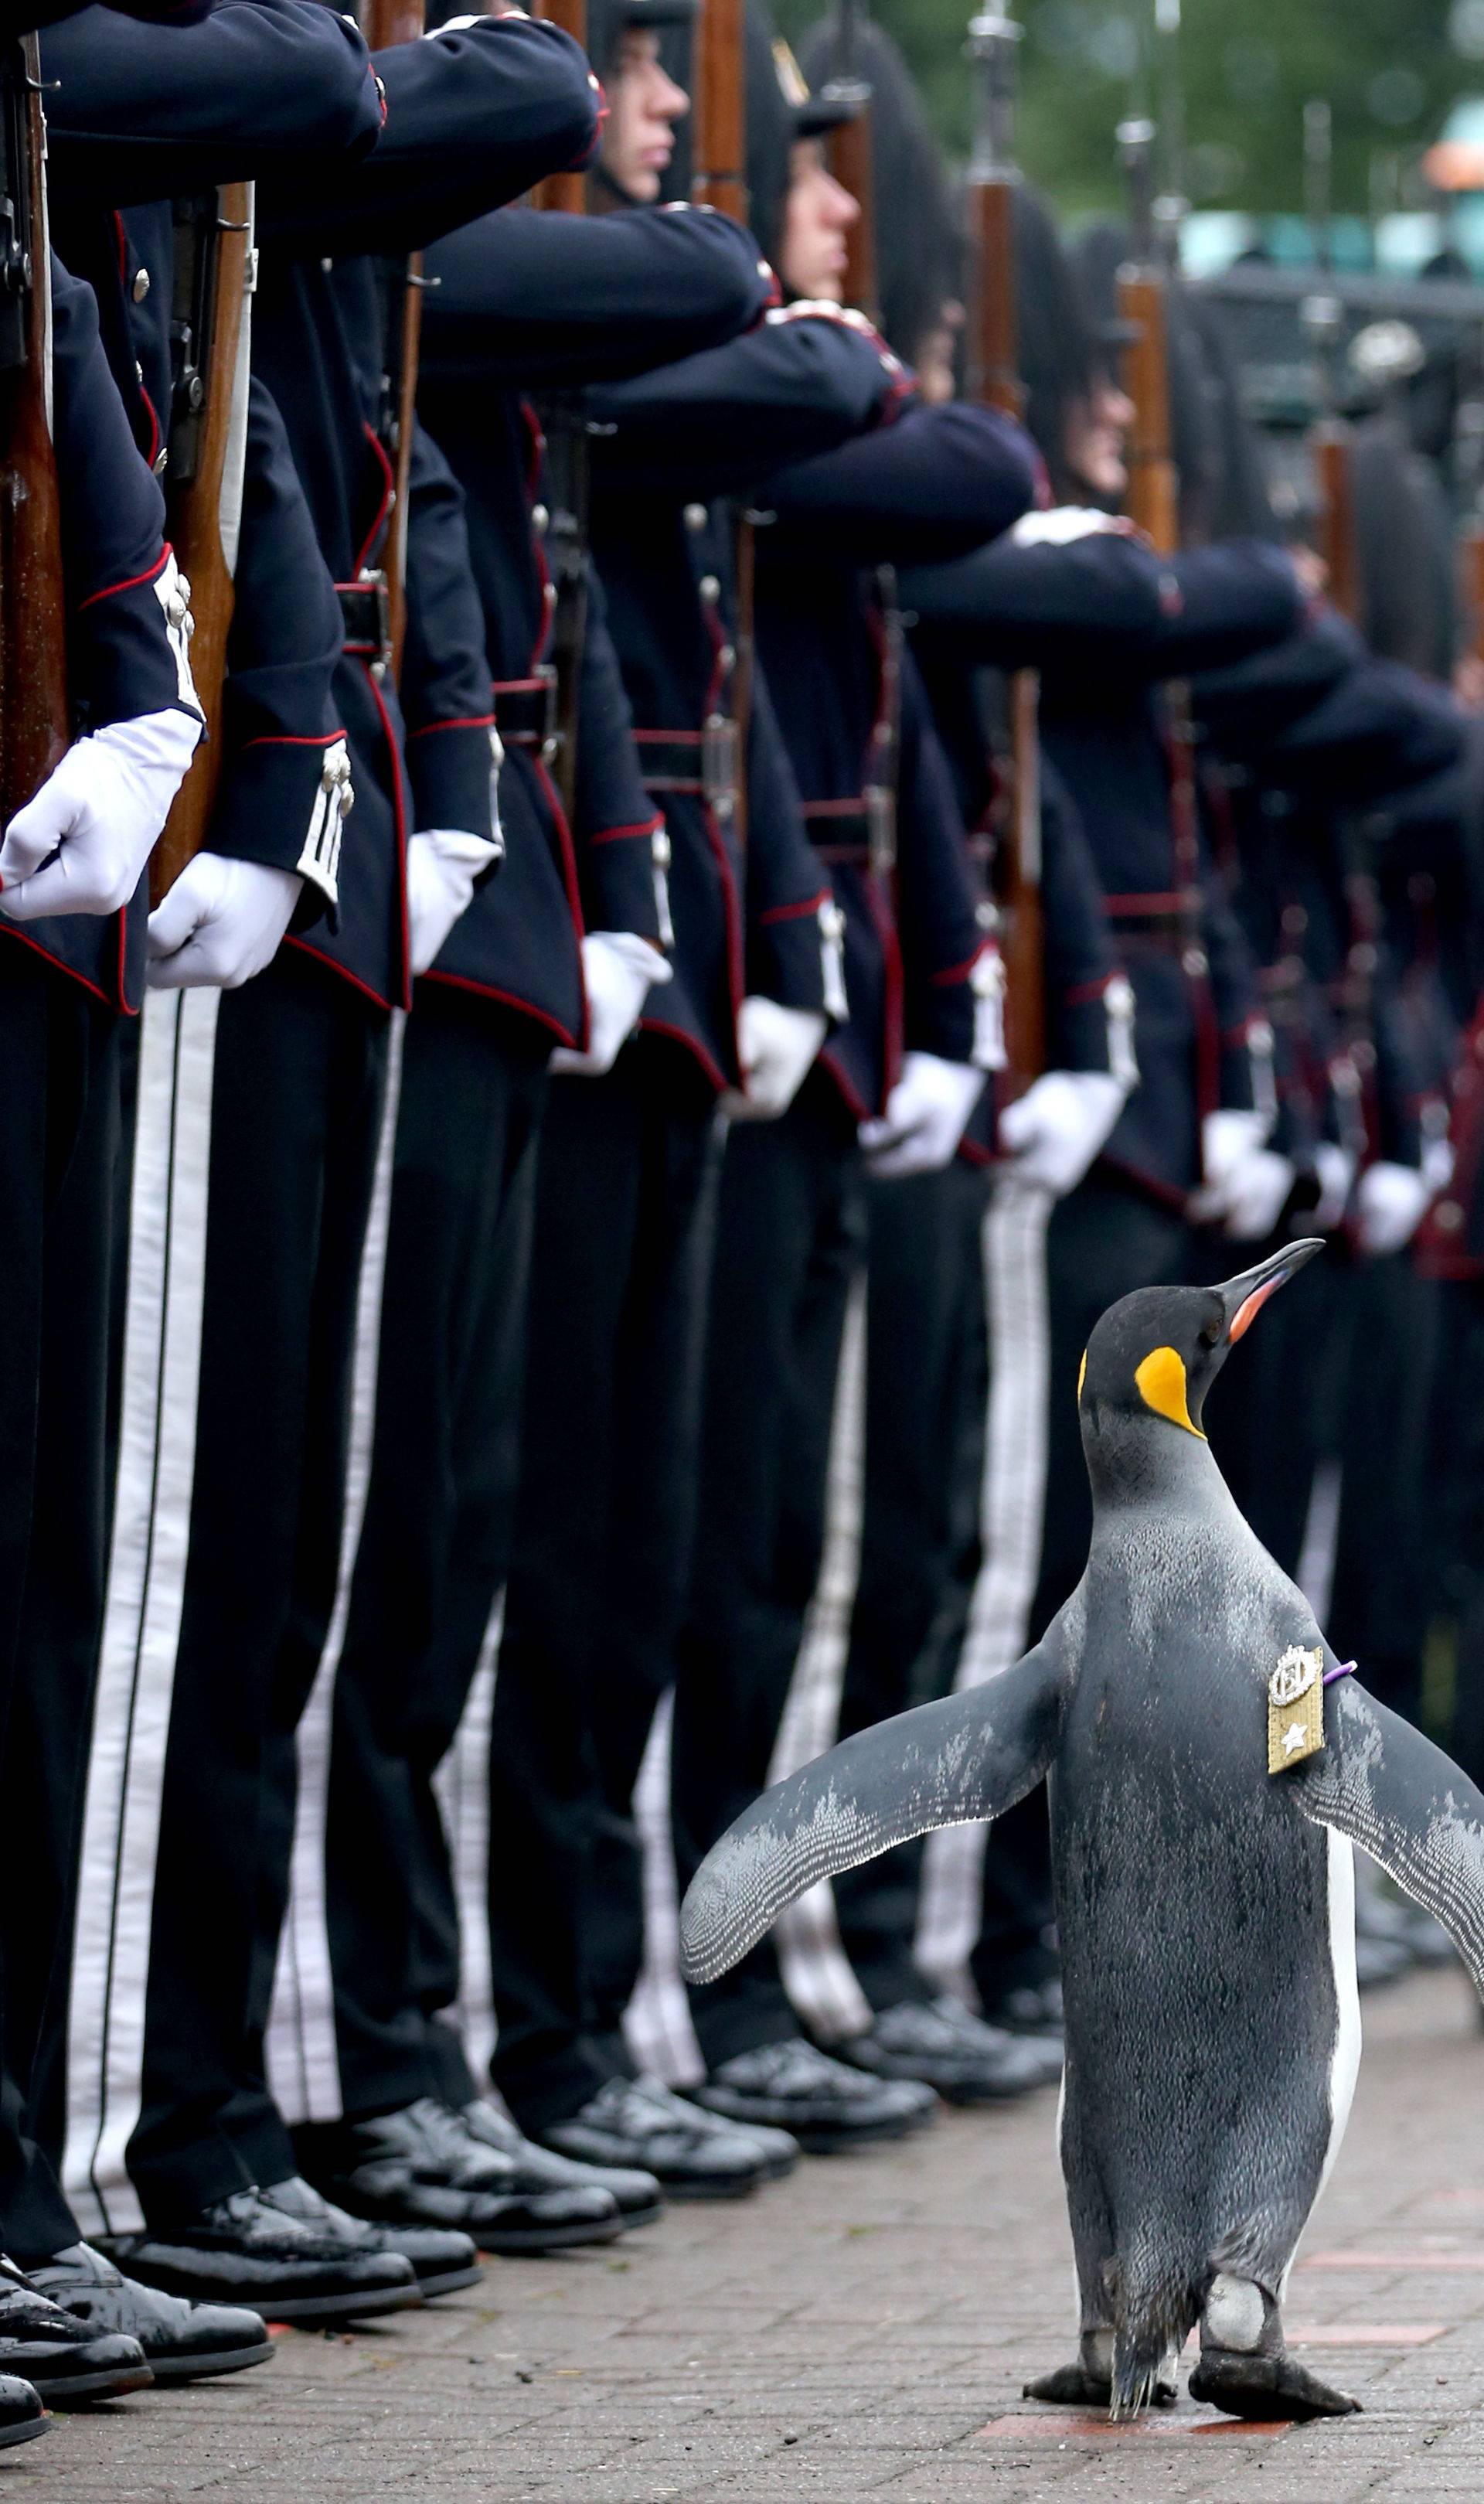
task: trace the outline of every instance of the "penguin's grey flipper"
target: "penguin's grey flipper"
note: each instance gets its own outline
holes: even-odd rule
[[[1336,1682],[1326,1697],[1326,1747],[1292,1774],[1273,1778],[1291,1787],[1297,1806],[1313,1821],[1330,1826],[1369,1852],[1402,1891],[1437,1920],[1452,1937],[1479,1992],[1484,1997],[1484,1792],[1434,1745],[1348,1677]]]
[[[1009,1809],[1045,1775],[1055,1748],[1069,1674],[1059,1618],[1037,1647],[1007,1672],[976,1687],[889,1720],[847,1740],[762,1795],[709,1851],[687,1891],[680,1916],[680,1965],[687,1981],[708,1982],[735,1965],[791,1902],[812,1885],[931,1829],[993,1818]]]

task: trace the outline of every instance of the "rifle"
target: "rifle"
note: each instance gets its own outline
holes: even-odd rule
[[[1166,305],[1167,272],[1156,248],[1153,176],[1156,124],[1143,118],[1120,123],[1117,136],[1130,199],[1131,260],[1119,271],[1119,311],[1133,334],[1125,350],[1124,389],[1134,410],[1125,452],[1128,479],[1124,500],[1125,512],[1160,554],[1173,554],[1180,544],[1178,481],[1171,448]]]
[[[156,906],[205,841],[222,771],[222,717],[227,641],[234,606],[233,574],[240,522],[249,363],[250,296],[255,278],[252,186],[240,182],[176,204],[174,291],[171,326],[174,375],[166,473],[168,529],[179,565],[190,586],[192,617],[191,667],[208,730],[172,806],[151,862],[151,897]]]
[[[1309,433],[1318,491],[1320,551],[1329,572],[1328,595],[1332,605],[1353,621],[1359,614],[1361,603],[1355,526],[1350,430],[1338,409],[1337,351],[1344,325],[1343,306],[1333,287],[1331,198],[1332,131],[1330,106],[1324,99],[1313,99],[1304,106],[1305,205],[1322,284],[1301,306],[1301,321],[1314,352],[1319,387],[1320,415]]]
[[[549,175],[535,186],[532,195],[534,206],[580,215],[586,207],[587,176],[581,168]],[[533,14],[557,25],[586,51],[587,45],[587,0],[535,0]]]
[[[414,427],[422,313],[423,256],[413,252],[403,264],[389,263],[387,296],[387,369],[383,376],[383,433],[392,461],[394,476],[391,523],[384,569],[393,678],[399,674],[406,628],[406,566],[410,489],[410,465]],[[361,27],[371,52],[419,41],[425,30],[425,0],[361,0]]]
[[[0,43],[0,828],[28,801],[61,757],[71,737],[66,683],[66,621],[57,476],[51,426],[50,281],[38,44],[34,34]]]
[[[745,0],[701,0],[694,50],[691,198],[745,224],[747,219],[745,87]],[[730,829],[740,852],[745,855],[748,820],[747,765],[755,638],[755,548],[753,517],[743,504],[734,508],[734,615],[726,714],[718,709],[703,725],[708,753],[730,765]]]
[[[1014,211],[1019,178],[1014,160],[1017,52],[1022,29],[995,0],[970,22],[968,52],[977,73],[979,107],[974,146],[967,175],[970,272],[966,378],[970,398],[1018,420],[1025,399],[1018,375]],[[1018,671],[1008,678],[1009,782],[1004,804],[1005,839],[996,847],[997,905],[1005,978],[1006,1092],[1020,1095],[1046,1067],[1045,961],[1038,715],[1039,680],[1035,671]]]
[[[820,98],[842,110],[843,117],[828,132],[828,163],[834,179],[858,202],[859,216],[846,234],[846,264],[843,283],[844,300],[876,321],[880,318],[870,84],[859,74],[857,0],[837,0],[839,38],[836,68]]]

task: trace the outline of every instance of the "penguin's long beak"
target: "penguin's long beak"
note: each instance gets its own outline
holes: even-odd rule
[[[1223,1299],[1226,1316],[1225,1342],[1229,1347],[1242,1338],[1266,1302],[1317,1254],[1326,1249],[1324,1238],[1302,1238],[1289,1244],[1260,1264],[1224,1283],[1216,1291]]]

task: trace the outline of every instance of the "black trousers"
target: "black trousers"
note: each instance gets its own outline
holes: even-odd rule
[[[1340,1434],[1341,1491],[1328,1633],[1341,1657],[1356,1657],[1367,1687],[1410,1721],[1420,1718],[1423,1651],[1431,1613],[1429,1490],[1433,1386],[1442,1346],[1443,1290],[1418,1272],[1409,1251],[1358,1263],[1349,1283]]]
[[[643,1959],[642,1860],[631,1800],[656,1707],[673,1673],[673,1646],[691,1561],[705,1319],[720,1160],[712,1092],[701,1073],[665,1041],[640,1037],[604,1080],[565,1079],[554,1084],[540,1149],[527,1378],[515,1540],[496,1688],[491,1752],[489,1895],[497,2081],[519,2121],[534,2130],[572,2115],[607,2077],[630,2070],[621,2023]]]
[[[0,2074],[0,2219],[6,2247],[23,2261],[40,2261],[77,2240],[79,2229],[57,2184],[62,2140],[67,1981],[79,1836],[107,1548],[106,1421],[115,1177],[120,1153],[119,1020],[19,943],[0,944],[0,1159],[6,1182],[0,1208],[0,1298],[6,1317],[6,1362],[0,1369],[0,1711],[5,1715],[0,1797],[13,1879],[0,1909],[0,1987],[3,1991],[3,2070]]]
[[[289,2139],[264,2083],[261,2040],[293,1833],[295,1728],[322,1651],[336,1583],[347,1422],[347,1383],[361,1249],[374,1167],[388,1021],[345,985],[287,953],[248,987],[221,997],[216,1037],[193,1483],[155,1866],[139,2117],[128,2146],[128,2170],[151,2223],[168,2223],[249,2182],[270,2183],[294,2171]]]
[[[698,1528],[691,1590],[679,1640],[673,1751],[673,1798],[677,1872],[682,1889],[709,1846],[764,1787],[820,1563],[831,1416],[849,1282],[865,1252],[862,1167],[853,1123],[830,1079],[816,1067],[781,1121],[731,1130],[723,1165],[707,1346]],[[690,1995],[702,2053],[710,2066],[798,2032],[771,1941],[765,1938],[730,1975]]]
[[[845,1738],[939,1692],[943,1650],[931,1641],[949,1589],[978,1528],[978,1466],[985,1393],[981,1229],[989,1186],[984,1174],[957,1162],[939,1173],[867,1186],[868,1229],[866,1442],[860,1573],[842,1693],[838,1736]],[[913,1842],[837,1877],[834,1894],[842,1944],[865,1995],[878,2010],[932,1994],[913,1956],[922,1845]]]
[[[1213,1450],[1239,1509],[1270,1554],[1291,1577],[1298,1567],[1317,1464],[1339,1451],[1350,1341],[1348,1310],[1354,1280],[1344,1248],[1337,1244],[1290,1280],[1228,1363],[1212,1393],[1203,1420]],[[1281,1246],[1277,1236],[1262,1244],[1200,1243],[1200,1276],[1216,1282],[1252,1266]]]
[[[458,1728],[510,1555],[537,1144],[546,1096],[548,1043],[528,1021],[502,1017],[440,985],[423,985],[404,1031],[381,1312],[374,1444],[344,1642],[335,1678],[325,1838],[326,1911],[341,2094],[348,2116],[395,2108],[428,2093],[473,2093],[447,2012],[459,1990],[459,1922],[433,1776]]]
[[[1139,1287],[1181,1279],[1189,1274],[1192,1247],[1185,1220],[1096,1165],[1087,1179],[1055,1206],[1047,1237],[1050,1345],[1048,1460],[1041,1564],[1026,1637],[1033,1646],[1083,1575],[1090,1538],[1091,1509],[1075,1396],[1079,1365],[1093,1324],[1109,1305]],[[984,1860],[982,1929],[970,1962],[976,1987],[987,2005],[1007,1989],[1041,1979],[1053,1964],[1046,1942],[1052,1913],[1050,1848],[1045,1789],[1041,1785],[989,1829]]]
[[[1449,1752],[1476,1782],[1484,1778],[1484,1281],[1459,1282],[1440,1286],[1440,1333],[1445,1359],[1438,1371],[1432,1486],[1439,1535],[1432,1547],[1439,1565],[1438,1582],[1457,1624],[1457,1662]]]

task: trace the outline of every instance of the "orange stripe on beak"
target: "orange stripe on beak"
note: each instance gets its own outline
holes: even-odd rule
[[[1228,1330],[1228,1342],[1233,1344],[1243,1337],[1260,1310],[1285,1281],[1287,1273],[1281,1272],[1276,1276],[1266,1281],[1245,1300],[1234,1316]]]

